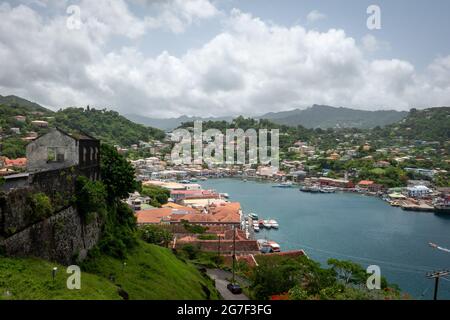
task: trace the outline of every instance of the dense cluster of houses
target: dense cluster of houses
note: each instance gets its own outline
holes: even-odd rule
[[[202,190],[199,184],[191,183],[183,183],[168,181],[151,180],[143,182],[143,185],[154,185],[170,190],[170,198],[168,203],[159,208],[149,207],[146,197],[137,198],[135,194],[130,196],[128,203],[135,211],[138,225],[158,225],[169,229],[175,235],[172,244],[173,249],[180,248],[188,244],[197,246],[201,251],[217,252],[223,255],[230,255],[234,249],[237,255],[247,255],[259,253],[259,244],[244,228],[245,218],[240,203],[236,202],[230,202],[225,195],[212,190]],[[204,232],[198,234],[190,232],[187,226],[200,226],[204,228]]]

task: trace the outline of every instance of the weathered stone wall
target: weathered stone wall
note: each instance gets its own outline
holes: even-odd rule
[[[6,192],[0,193],[0,237],[6,237],[14,234],[47,217],[37,215],[32,208],[32,199],[35,194],[39,193],[43,193],[50,198],[53,213],[57,212],[70,206],[72,198],[75,192],[75,184],[77,172],[76,167],[35,173],[28,177],[28,187],[13,189]]]
[[[73,262],[76,257],[83,259],[88,251],[98,242],[103,222],[97,217],[92,218],[88,224],[73,206],[73,198],[75,194],[75,184],[77,176],[82,174],[77,166],[68,168],[34,173],[28,177],[28,186],[10,190],[6,192],[0,192],[0,251],[12,256],[34,256],[63,263]],[[50,212],[45,211],[45,214],[36,209],[35,197],[39,193],[45,194],[51,202]]]
[[[87,225],[75,208],[69,207],[54,215],[44,220],[34,224],[0,242],[0,246],[3,252],[9,256],[20,256],[18,257],[33,256],[38,257],[68,265],[69,264],[85,258],[88,251],[95,246],[100,236],[102,222],[97,216]]]

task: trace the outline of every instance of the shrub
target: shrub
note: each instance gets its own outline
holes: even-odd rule
[[[195,225],[189,224],[189,222],[185,220],[181,220],[182,223],[184,228],[185,228],[186,232],[196,234],[202,234],[209,228],[198,225]]]
[[[202,234],[198,236],[198,239],[201,240],[217,240],[218,238],[216,234]]]
[[[187,244],[183,246],[182,249],[187,255],[190,260],[196,259],[200,251],[198,247],[190,244]]]
[[[29,200],[32,211],[33,218],[38,219],[43,219],[49,217],[53,212],[53,208],[50,200],[48,196],[43,193],[36,193],[31,196]]]
[[[107,197],[106,189],[102,182],[98,181],[92,181],[87,178],[83,176],[77,177],[76,186],[76,204],[78,211],[84,218],[85,222],[89,224],[95,215],[98,214],[103,217],[106,215],[107,207],[106,201]]]
[[[163,227],[155,225],[147,225],[139,229],[141,238],[148,243],[166,246],[166,247],[173,238],[173,234],[169,231]]]

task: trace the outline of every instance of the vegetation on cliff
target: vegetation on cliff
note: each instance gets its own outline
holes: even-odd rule
[[[200,273],[192,264],[181,261],[168,249],[141,242],[121,260],[98,252],[98,254],[81,265],[81,290],[67,290],[66,282],[70,274],[66,273],[66,267],[61,265],[40,259],[30,258],[0,258],[0,299],[29,300],[59,300],[63,299],[72,300],[115,300],[127,297],[131,300],[156,299],[218,299],[218,295],[211,281]],[[52,279],[52,270],[54,266],[58,268],[55,279]]]
[[[25,137],[31,132],[35,132],[39,135],[46,133],[48,128],[34,125],[31,121],[38,120],[48,121],[49,127],[58,127],[68,132],[83,131],[109,144],[127,147],[140,141],[148,142],[150,140],[164,138],[164,131],[132,122],[114,111],[109,111],[105,109],[100,110],[93,108],[77,108],[73,107],[64,109],[54,112],[34,103],[16,96],[10,96],[4,97],[0,96],[0,136],[3,136],[1,154],[10,158],[17,158],[25,156],[25,147],[28,142],[21,139]],[[12,128],[18,128],[21,133],[16,133]],[[18,116],[23,116],[26,118],[15,118]]]
[[[117,112],[104,109],[100,110],[88,107],[86,108],[68,108],[60,110],[54,114],[54,124],[61,128],[69,131],[74,130],[87,132],[106,143],[113,145],[129,146],[140,141],[148,141],[152,139],[162,139],[164,136],[164,132],[158,129],[153,128],[134,123],[122,116]]]

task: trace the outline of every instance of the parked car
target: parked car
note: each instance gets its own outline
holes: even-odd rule
[[[242,289],[238,284],[234,284],[230,283],[227,285],[227,289],[234,294],[240,294],[242,293]]]

